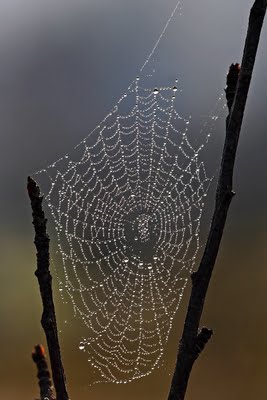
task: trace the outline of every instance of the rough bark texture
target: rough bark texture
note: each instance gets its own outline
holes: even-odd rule
[[[204,252],[199,268],[196,272],[192,274],[192,289],[182,336],[179,345],[175,370],[173,376],[168,400],[183,400],[185,395],[190,374],[194,363],[205,346],[212,334],[212,331],[206,328],[202,328],[199,333],[199,326],[207,290],[215,263],[224,228],[228,210],[233,196],[232,185],[234,164],[241,126],[251,79],[261,31],[266,11],[267,4],[267,0],[256,0],[251,10],[247,35],[242,62],[234,98],[232,103],[231,97],[227,99],[231,107],[226,123],[226,136],[222,159],[221,166],[216,195],[215,207],[210,230]]]
[[[36,365],[37,369],[37,374],[40,390],[40,396],[41,400],[47,399],[48,400],[54,400],[52,387],[52,383],[50,378],[50,374],[47,363],[45,353],[44,347],[41,345],[36,345],[34,350],[32,354],[32,358]]]
[[[33,221],[35,232],[35,238],[34,242],[37,250],[37,269],[35,274],[38,279],[43,306],[43,311],[41,321],[42,326],[45,332],[48,347],[53,379],[57,400],[68,400],[68,396],[65,384],[65,378],[63,366],[61,359],[55,311],[53,300],[52,287],[52,279],[49,268],[50,267],[49,244],[50,239],[46,231],[46,225],[47,221],[42,208],[42,202],[43,198],[40,194],[40,190],[36,183],[32,178],[28,177],[28,184],[27,186],[28,192],[31,202]]]

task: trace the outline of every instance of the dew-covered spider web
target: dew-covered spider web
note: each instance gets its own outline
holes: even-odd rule
[[[75,316],[84,323],[85,329],[79,345],[80,349],[85,352],[90,363],[98,372],[100,381],[107,382],[125,383],[149,375],[162,359],[164,351],[188,278],[194,266],[200,245],[199,235],[202,212],[211,179],[207,174],[201,154],[209,136],[208,129],[201,144],[193,143],[188,132],[190,119],[179,115],[179,103],[180,89],[178,79],[171,86],[161,87],[150,86],[148,76],[141,73],[152,54],[151,53],[141,70],[140,76],[136,77],[114,107],[96,128],[68,154],[38,173],[46,176],[50,182],[44,196],[53,215],[58,241],[58,250],[62,262],[56,266],[59,281],[60,293],[71,300]]]

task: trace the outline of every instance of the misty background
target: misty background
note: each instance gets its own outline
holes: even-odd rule
[[[1,136],[0,177],[1,186],[0,209],[0,316],[1,320],[0,339],[2,362],[0,368],[0,398],[9,400],[38,398],[38,390],[35,366],[31,360],[31,351],[34,345],[45,340],[40,324],[41,308],[37,282],[35,276],[35,254],[30,206],[26,191],[26,178],[69,151],[103,119],[135,77],[156,41],[177,1],[141,0],[130,1],[114,0],[50,0],[45,2],[29,0],[1,0],[0,5],[0,115]],[[266,108],[267,90],[267,21],[265,21],[247,105],[236,163],[234,189],[237,194],[232,203],[217,263],[208,294],[202,323],[214,329],[215,334],[194,367],[188,389],[187,399],[211,400],[265,398],[267,369],[266,356],[267,313],[266,306],[267,272],[266,268],[267,214],[266,166],[267,162]],[[183,92],[180,106],[183,116],[192,114],[194,134],[199,135],[199,128],[223,91],[228,68],[231,63],[241,61],[249,14],[253,1],[183,0],[181,15],[175,15],[153,59],[159,85],[172,85],[177,77]],[[62,350],[70,397],[74,399],[124,399],[159,400],[167,398],[178,343],[188,300],[189,287],[183,299],[165,356],[165,365],[147,378],[125,385],[98,385],[88,388],[92,371],[84,355],[77,350],[82,332],[70,315],[66,315],[55,286],[55,298]],[[207,163],[213,168],[218,168],[224,137],[225,110],[221,110],[219,123],[214,130],[210,146],[205,153]],[[205,211],[210,215],[212,206]]]

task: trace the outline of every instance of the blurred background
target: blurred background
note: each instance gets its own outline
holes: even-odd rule
[[[37,283],[34,273],[36,267],[30,207],[26,191],[26,178],[69,151],[101,121],[137,74],[156,41],[177,1],[141,0],[132,1],[112,0],[46,0],[1,0],[0,5],[0,90],[1,162],[0,253],[0,341],[2,362],[0,366],[0,399],[24,400],[38,398],[38,391],[35,366],[31,360],[31,351],[34,345],[45,340],[40,324],[41,306]],[[267,317],[266,306],[267,272],[266,268],[267,254],[267,187],[266,183],[267,147],[266,123],[267,75],[267,21],[265,21],[244,120],[235,170],[234,189],[237,194],[232,203],[215,271],[210,285],[202,322],[214,330],[215,334],[194,367],[189,384],[187,399],[211,400],[265,398],[267,369],[266,356]],[[197,135],[224,88],[227,69],[232,62],[240,62],[246,33],[248,18],[252,0],[221,1],[209,0],[183,0],[181,12],[175,15],[153,58],[159,85],[171,85],[178,77],[183,93],[180,106],[184,115],[192,115],[192,128]],[[78,351],[81,333],[71,315],[67,315],[59,299],[56,280],[54,281],[56,306],[62,350],[70,397],[74,400],[97,399],[161,400],[167,398],[190,288],[186,290],[166,351],[164,365],[147,378],[125,385],[98,385],[89,387],[92,372],[84,354]],[[213,131],[212,139],[205,154],[207,164],[216,171],[223,145],[226,110],[221,109],[219,121]],[[212,192],[205,215],[210,216],[213,202]]]

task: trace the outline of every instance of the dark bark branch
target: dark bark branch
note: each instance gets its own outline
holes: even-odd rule
[[[36,365],[37,369],[37,373],[38,381],[40,389],[40,396],[41,400],[47,399],[48,400],[54,400],[52,387],[52,383],[50,378],[50,374],[47,363],[45,353],[44,347],[41,345],[36,345],[34,350],[32,354],[32,358]]]
[[[228,210],[233,196],[232,185],[234,164],[239,137],[248,93],[254,65],[262,27],[266,11],[267,4],[267,0],[256,0],[251,10],[247,35],[242,62],[234,98],[232,101],[228,96],[227,100],[231,108],[227,121],[226,128],[226,136],[222,159],[219,179],[217,188],[214,213],[204,253],[198,270],[192,276],[192,289],[183,331],[182,337],[179,344],[175,370],[173,376],[168,400],[183,400],[185,395],[189,378],[193,365],[200,353],[204,348],[213,332],[204,327],[199,333],[199,326],[207,290],[215,263],[224,228]]]
[[[46,231],[46,219],[42,207],[42,202],[43,198],[40,194],[40,190],[36,183],[32,178],[28,177],[28,183],[27,188],[31,203],[33,219],[33,223],[35,230],[35,238],[34,242],[37,250],[37,269],[35,274],[38,279],[43,306],[43,310],[41,323],[46,335],[51,365],[53,380],[55,388],[57,400],[68,400],[68,396],[65,384],[65,378],[63,366],[61,359],[60,350],[53,297],[52,290],[52,279],[49,268],[50,264],[49,251],[49,237]]]

